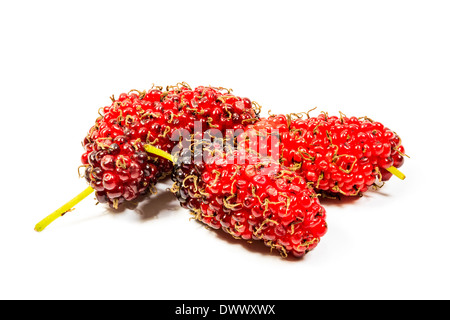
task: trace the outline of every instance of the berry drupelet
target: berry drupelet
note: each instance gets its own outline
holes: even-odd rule
[[[255,152],[273,157],[280,160],[283,165],[295,170],[322,195],[335,196],[341,194],[348,196],[360,195],[371,186],[379,187],[376,182],[383,182],[389,180],[393,173],[403,180],[404,176],[398,169],[404,162],[404,148],[398,135],[387,127],[366,117],[359,118],[342,115],[338,116],[329,116],[325,112],[316,117],[311,117],[307,114],[273,115],[247,128],[246,132],[239,137],[240,142]]]
[[[182,151],[175,158],[175,165],[172,177],[174,184],[172,190],[180,202],[181,206],[190,210],[196,219],[215,229],[221,229],[238,239],[249,240],[262,240],[268,246],[279,251],[284,258],[289,254],[299,258],[316,247],[322,236],[326,233],[325,210],[320,204],[316,194],[298,173],[283,167],[268,157],[264,159],[243,149],[227,151],[221,143],[202,143],[200,148],[194,147],[194,154],[189,150]],[[195,162],[198,157],[203,158],[203,162]]]

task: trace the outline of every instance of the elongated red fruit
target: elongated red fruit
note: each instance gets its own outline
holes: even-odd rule
[[[191,149],[183,151],[177,156],[173,175],[174,185],[172,190],[179,200],[182,207],[189,209],[196,219],[215,229],[221,229],[236,238],[247,240],[262,240],[268,246],[279,251],[282,256],[292,255],[300,257],[317,246],[322,236],[326,233],[325,210],[320,204],[314,191],[299,174],[286,168],[269,158],[261,158],[244,150],[229,150],[216,140],[216,143],[201,143],[201,149],[196,145],[192,154]],[[194,159],[203,159],[196,163]]]
[[[319,116],[302,118],[303,115],[277,115],[266,118],[247,128],[245,133],[240,136],[240,144],[262,155],[267,155],[279,160],[285,166],[295,170],[320,193],[332,195],[341,194],[349,196],[360,195],[378,182],[388,181],[394,172],[399,178],[404,179],[404,175],[396,168],[401,167],[404,161],[404,148],[398,135],[387,127],[366,117],[361,118],[341,116],[330,116],[322,112]]]

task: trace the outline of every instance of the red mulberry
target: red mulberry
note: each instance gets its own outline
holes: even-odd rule
[[[299,174],[281,166],[270,158],[262,159],[241,149],[228,152],[219,144],[202,144],[202,148],[196,148],[205,162],[195,163],[190,151],[180,154],[176,159],[173,176],[174,184],[172,190],[180,201],[181,206],[189,209],[196,219],[215,229],[220,228],[234,237],[246,240],[263,240],[266,245],[279,251],[282,256],[292,255],[299,258],[315,247],[326,232],[325,209],[321,206],[315,193]]]
[[[396,168],[401,167],[404,161],[404,148],[398,135],[380,123],[367,118],[348,117],[342,114],[338,116],[329,116],[325,112],[316,117],[308,117],[303,120],[301,115],[280,115],[272,116],[248,127],[245,133],[239,137],[241,144],[260,154],[279,159],[284,166],[294,169],[318,192],[325,194],[332,194],[357,195],[364,192],[377,181],[388,181],[393,172],[404,178]]]

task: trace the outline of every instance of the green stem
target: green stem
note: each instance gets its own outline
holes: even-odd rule
[[[386,169],[388,171],[400,179],[403,180],[406,178],[405,174],[404,174],[396,168],[393,166],[390,167]]]
[[[146,144],[145,146],[144,144],[144,149],[149,153],[151,153],[162,157],[172,162],[173,162],[173,158],[172,155],[153,146],[148,144]]]
[[[34,230],[38,232],[40,232],[43,230],[51,223],[55,220],[63,215],[70,210],[77,204],[85,198],[94,191],[90,186],[87,188],[79,194],[74,198],[52,213],[43,219],[38,223],[36,225]]]

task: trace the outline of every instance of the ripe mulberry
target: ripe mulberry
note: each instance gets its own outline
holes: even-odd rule
[[[183,207],[189,209],[196,219],[215,229],[221,229],[237,238],[245,240],[262,240],[268,246],[279,251],[282,256],[292,255],[299,257],[316,247],[322,236],[326,233],[325,210],[320,204],[314,191],[299,174],[286,168],[269,158],[263,159],[242,149],[238,150],[234,149],[228,150],[217,139],[215,143],[199,143],[202,147],[194,146],[194,153],[189,149],[180,152],[175,158],[175,166],[172,177],[174,182],[173,191]],[[195,163],[196,156],[204,160]]]
[[[319,193],[333,196],[341,194],[348,196],[359,195],[368,190],[369,186],[377,186],[376,182],[383,182],[389,180],[393,172],[403,179],[405,177],[396,169],[402,166],[404,159],[404,148],[398,135],[387,127],[366,117],[360,118],[346,116],[342,114],[338,116],[329,116],[325,112],[316,117],[310,117],[308,112],[304,114],[274,115],[248,126],[245,133],[238,138],[239,144],[261,155],[270,156],[275,159],[279,159],[284,166],[294,169]]]

